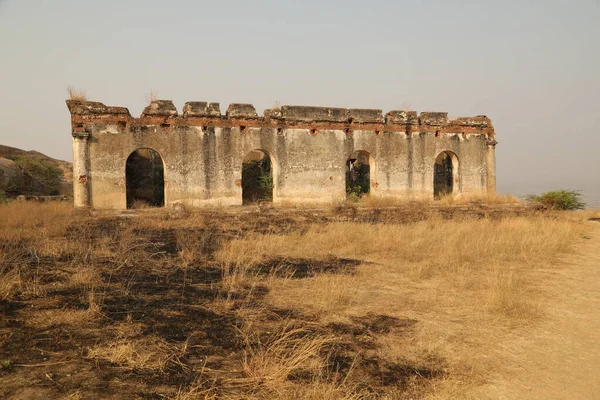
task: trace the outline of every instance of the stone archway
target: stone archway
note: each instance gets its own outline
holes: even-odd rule
[[[274,183],[273,176],[273,164],[270,155],[263,150],[255,149],[248,153],[245,157],[242,163],[242,202],[244,205],[255,204],[262,201],[273,202]]]
[[[444,196],[453,194],[457,191],[458,179],[458,158],[453,152],[447,151],[442,151],[436,158],[434,165],[434,182],[433,186],[434,190],[434,198],[438,199]]]
[[[348,158],[346,162],[346,194],[348,198],[358,198],[370,193],[371,189],[371,172],[373,161],[371,156],[368,152],[361,150],[352,153]]]
[[[142,148],[131,153],[126,162],[126,186],[127,208],[162,207],[164,206],[165,193],[164,188],[164,166],[162,158],[155,150],[148,148]]]

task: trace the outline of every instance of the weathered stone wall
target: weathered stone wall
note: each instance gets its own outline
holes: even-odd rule
[[[360,149],[371,155],[371,196],[429,198],[433,197],[433,168],[436,157],[440,152],[449,151],[456,155],[457,163],[454,193],[485,193],[495,191],[495,133],[490,120],[484,116],[448,120],[447,113],[392,111],[383,116],[382,110],[347,109],[318,107],[284,106],[280,109],[266,110],[261,117],[250,104],[231,104],[223,116],[217,103],[187,102],[180,116],[172,102],[161,100],[152,102],[143,112],[141,118],[132,118],[127,108],[106,106],[101,103],[68,100],[67,105],[71,113],[74,156],[74,183],[75,205],[79,207],[91,206],[98,209],[126,209],[125,165],[130,154],[139,148],[151,148],[160,154],[164,163],[165,189],[165,206],[170,207],[177,203],[198,206],[209,204],[235,205],[242,203],[241,175],[243,158],[253,150],[260,149],[270,156],[273,167],[273,200],[275,204],[286,202],[328,202],[345,197],[345,165],[350,154]]]

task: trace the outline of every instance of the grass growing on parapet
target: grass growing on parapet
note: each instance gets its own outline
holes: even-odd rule
[[[152,89],[151,89],[149,93],[147,93],[145,98],[146,98],[147,103],[150,104],[153,102],[158,100],[158,92]]]
[[[67,89],[69,95],[69,99],[71,100],[80,101],[87,101],[87,96],[86,91],[81,89],[77,89],[72,86],[68,86]]]
[[[557,210],[578,210],[585,209],[586,203],[581,198],[581,194],[579,191],[569,190],[556,190],[544,193],[540,195],[528,195],[526,198],[531,201],[539,202],[552,209]]]

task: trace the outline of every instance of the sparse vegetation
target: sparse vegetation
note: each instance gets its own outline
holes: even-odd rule
[[[260,152],[256,152],[260,158],[254,158],[249,160],[245,160],[242,166],[242,183],[243,199],[245,204],[255,203],[261,201],[273,201],[273,186],[272,167],[270,158],[267,154]]]
[[[544,193],[540,195],[531,195],[527,196],[528,200],[539,202],[552,209],[559,210],[576,210],[585,209],[586,203],[581,200],[581,195],[578,191],[568,190],[556,190]]]
[[[67,91],[69,95],[69,99],[71,100],[80,101],[87,101],[87,95],[85,90],[77,89],[72,86],[67,86]]]
[[[158,92],[153,89],[152,88],[148,94],[146,94],[146,100],[148,104],[149,104],[157,100],[158,100]]]
[[[19,156],[14,159],[16,165],[23,174],[10,181],[6,190],[15,194],[36,195],[59,195],[61,188],[61,179],[63,175],[62,171],[51,164],[40,159]]]
[[[49,375],[55,384],[30,383],[42,397],[79,396],[107,397],[128,395],[182,399],[360,399],[463,398],[468,388],[484,382],[486,372],[496,367],[492,354],[510,329],[524,329],[544,316],[545,293],[539,270],[560,268],[555,259],[570,251],[586,230],[577,219],[542,215],[476,217],[428,211],[425,204],[412,204],[391,214],[370,214],[368,223],[337,210],[270,213],[190,212],[178,217],[164,210],[144,210],[131,219],[110,215],[95,217],[73,212],[68,204],[12,203],[0,206],[0,352],[11,368],[0,367],[0,397],[9,397],[22,387],[27,371]]]

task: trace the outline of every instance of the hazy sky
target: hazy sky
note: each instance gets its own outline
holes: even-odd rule
[[[483,114],[490,116],[497,132],[497,163],[498,191],[520,195],[559,188],[581,189],[591,205],[600,206],[600,5],[598,0],[409,1],[257,0],[252,1],[132,0],[0,0],[0,144],[37,150],[57,158],[71,160],[70,116],[64,102],[68,85],[87,90],[88,99],[128,107],[134,117],[140,114],[152,89],[163,99],[172,99],[180,111],[186,101],[219,101],[223,112],[233,102],[253,103],[260,112],[278,101],[287,104],[393,109],[409,107],[418,111],[448,111],[451,118]]]

